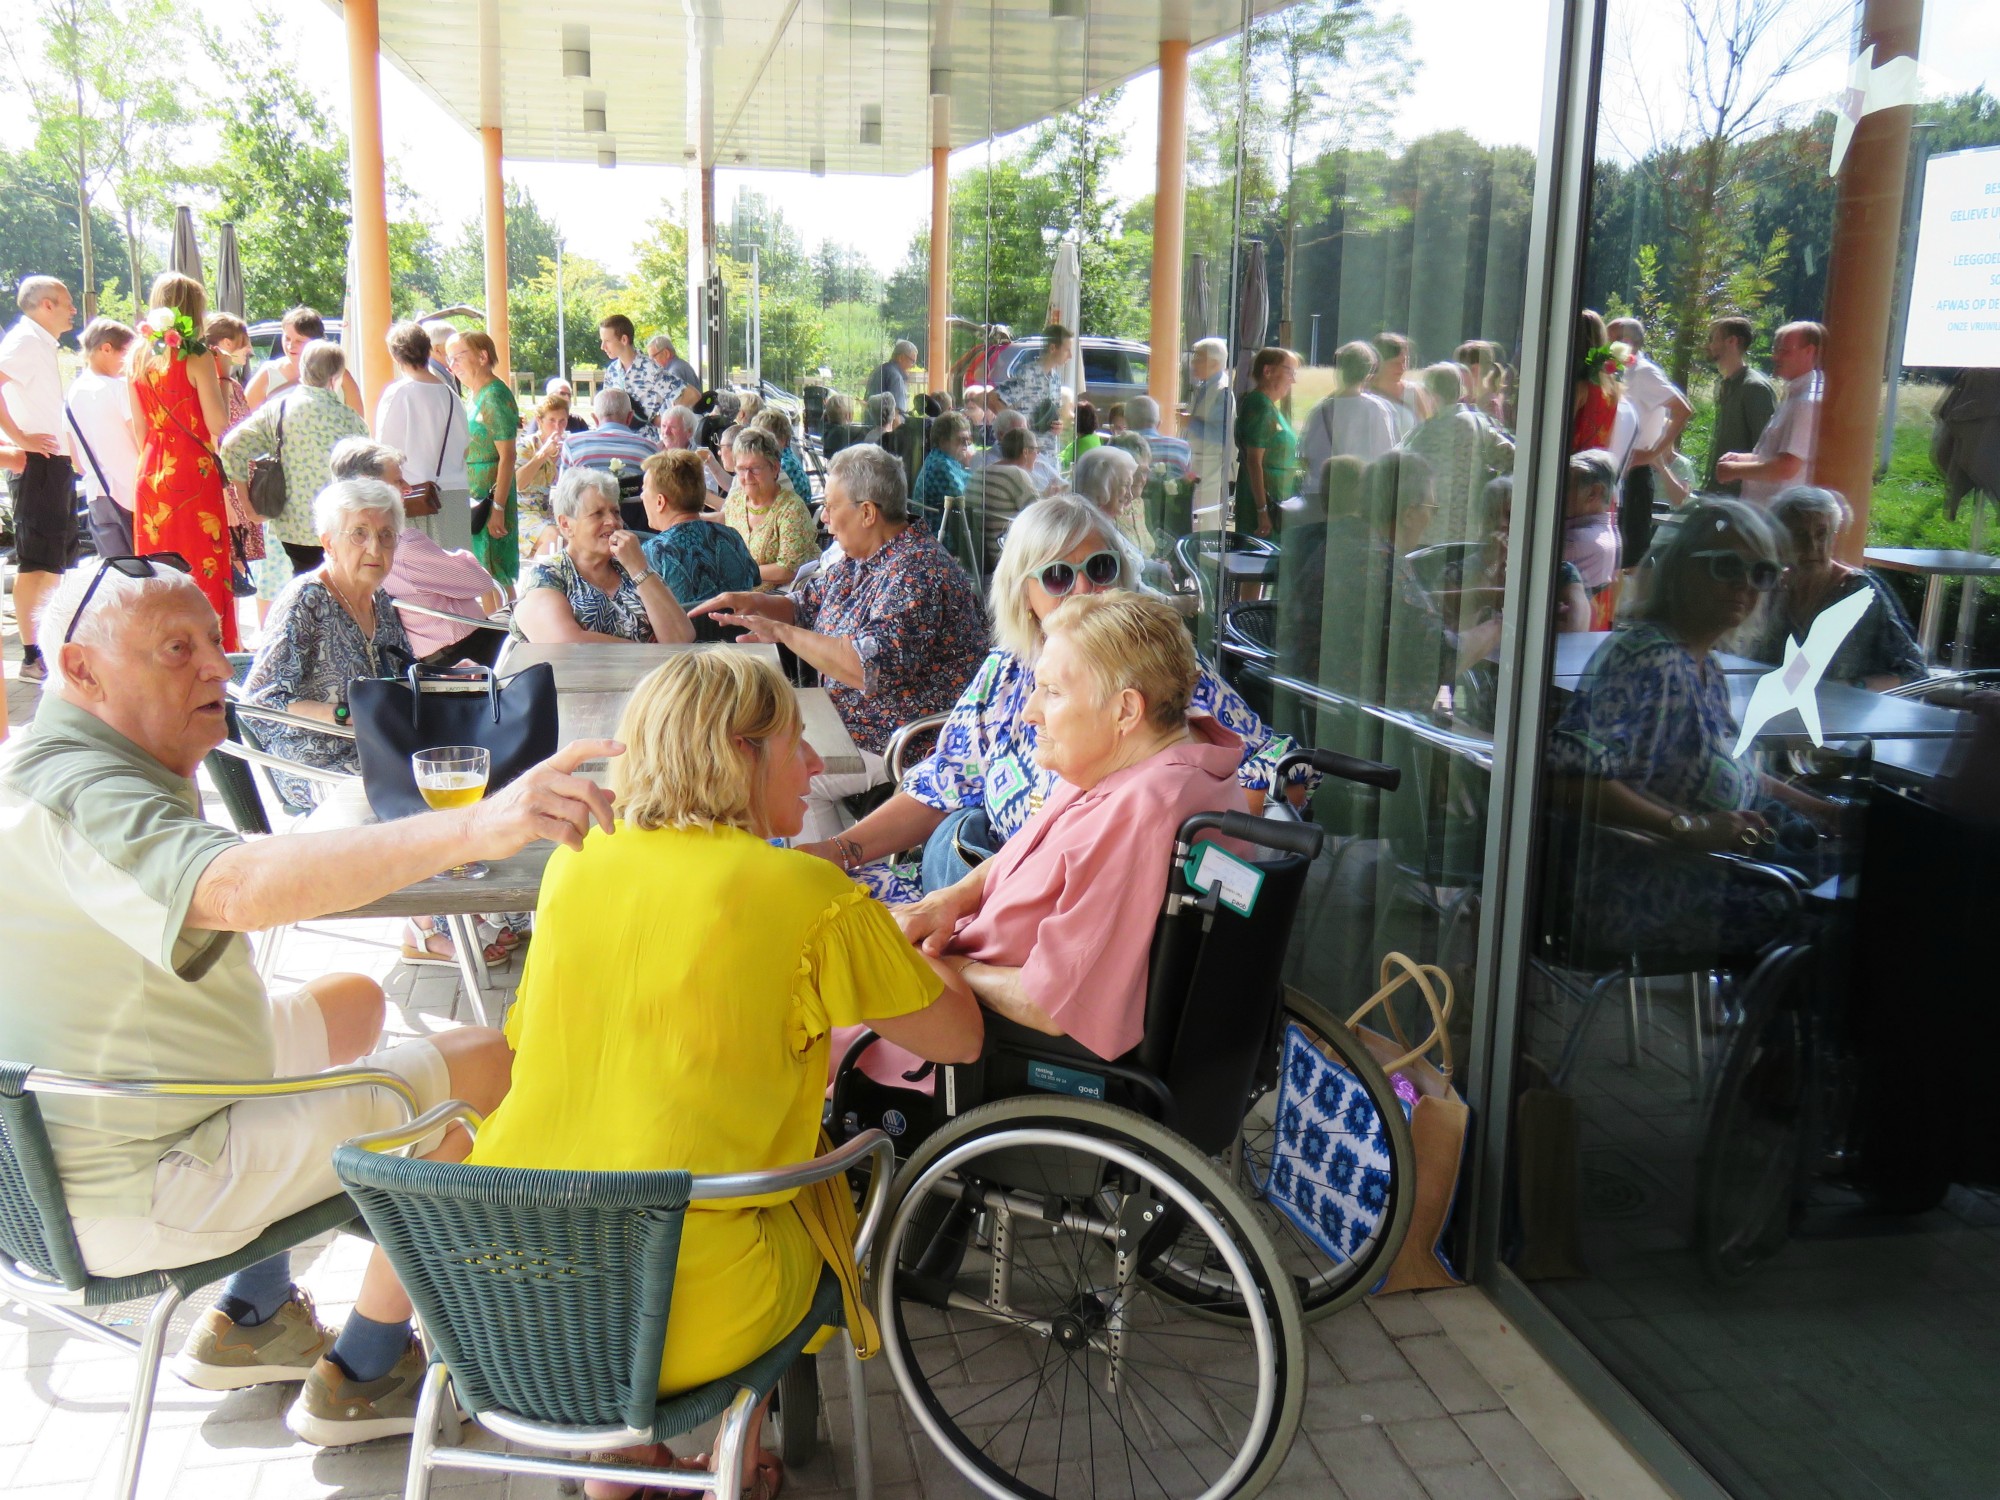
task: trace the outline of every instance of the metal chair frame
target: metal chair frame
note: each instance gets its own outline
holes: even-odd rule
[[[458,1447],[454,1405],[446,1405],[452,1375],[441,1357],[430,1364],[420,1395],[406,1481],[405,1500],[424,1500],[436,1469],[533,1475],[568,1482],[604,1479],[694,1491],[724,1500],[740,1500],[742,1463],[752,1416],[773,1386],[749,1380],[749,1367],[716,1383],[736,1383],[713,1447],[713,1473],[608,1464],[579,1458]],[[873,1165],[856,1238],[856,1261],[864,1264],[878,1229],[895,1164],[891,1141],[881,1131],[870,1131],[811,1161],[767,1171],[692,1176],[688,1201],[741,1198],[791,1190],[840,1177],[871,1158]],[[485,1429],[512,1444],[570,1454],[597,1455],[659,1440],[660,1426],[685,1397],[660,1399],[660,1419],[653,1425],[571,1426],[496,1408],[474,1411],[473,1418]],[[480,1116],[462,1101],[447,1101],[404,1126],[354,1138],[344,1149],[384,1152],[400,1150],[447,1123],[457,1122],[470,1132],[479,1128]],[[872,1500],[874,1489],[868,1406],[859,1359],[850,1333],[843,1351],[853,1425],[856,1500]],[[510,1169],[486,1168],[485,1172],[500,1174]]]
[[[342,1193],[278,1222],[238,1251],[207,1261],[124,1278],[100,1278],[85,1269],[38,1104],[26,1096],[39,1094],[108,1098],[203,1098],[225,1103],[258,1098],[295,1096],[356,1087],[380,1087],[395,1095],[408,1119],[419,1103],[408,1083],[395,1073],[352,1065],[317,1074],[248,1082],[181,1079],[139,1080],[115,1079],[0,1063],[0,1099],[27,1116],[16,1124],[0,1119],[4,1164],[21,1174],[39,1217],[40,1247],[0,1242],[0,1291],[67,1329],[134,1354],[138,1361],[123,1442],[117,1495],[129,1500],[136,1494],[167,1331],[185,1296],[263,1259],[356,1220],[353,1204]],[[137,1337],[87,1317],[84,1308],[106,1306],[150,1296]],[[19,1258],[24,1252],[45,1262],[38,1267]]]

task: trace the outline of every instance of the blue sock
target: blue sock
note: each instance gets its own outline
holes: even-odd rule
[[[267,1320],[292,1298],[294,1290],[288,1253],[281,1253],[236,1272],[224,1285],[217,1306],[224,1314],[241,1326],[254,1327]]]
[[[365,1382],[379,1379],[392,1369],[407,1347],[412,1333],[411,1321],[406,1320],[390,1323],[376,1321],[351,1311],[337,1337],[330,1356],[352,1379]]]

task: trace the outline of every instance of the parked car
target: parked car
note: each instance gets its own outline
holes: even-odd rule
[[[1101,409],[1112,403],[1147,395],[1151,347],[1139,341],[1084,335],[1080,340],[1083,371],[1083,394]],[[975,352],[955,376],[956,393],[962,397],[966,385],[1003,386],[1014,374],[1041,358],[1047,343],[1040,335],[1009,339]]]

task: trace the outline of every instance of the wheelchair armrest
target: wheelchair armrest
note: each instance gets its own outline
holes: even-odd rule
[[[303,779],[337,785],[358,782],[361,778],[353,773],[312,766],[229,740],[224,740],[215,748],[220,752],[250,764],[296,776]]]
[[[401,1125],[353,1137],[344,1144],[384,1153],[408,1148],[451,1122],[461,1124],[469,1135],[475,1135],[484,1118],[465,1101],[448,1099]]]
[[[1301,763],[1309,765],[1317,772],[1394,792],[1400,787],[1401,771],[1397,767],[1321,748],[1298,748],[1281,758],[1274,774],[1274,780],[1281,785],[1289,783],[1291,768]]]
[[[22,1083],[27,1092],[89,1097],[159,1098],[163,1097],[200,1098],[234,1101],[261,1098],[303,1095],[356,1087],[379,1087],[389,1090],[403,1105],[406,1119],[415,1114],[418,1102],[413,1089],[398,1073],[350,1064],[319,1073],[262,1080],[117,1079],[37,1068],[29,1070]]]
[[[1184,857],[1201,832],[1214,828],[1224,836],[1261,847],[1311,859],[1317,856],[1324,841],[1324,830],[1317,825],[1287,818],[1278,819],[1258,817],[1245,812],[1230,811],[1219,813],[1198,813],[1184,821],[1177,834],[1176,861]]]
[[[921,717],[904,724],[893,733],[885,746],[884,755],[892,785],[899,785],[905,770],[904,761],[910,741],[919,735],[941,727],[948,721],[949,713],[938,713]]]

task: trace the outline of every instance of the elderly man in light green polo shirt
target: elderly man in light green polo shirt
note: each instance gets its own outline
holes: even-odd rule
[[[31,730],[0,749],[0,955],[0,1057],[49,1069],[126,1078],[271,1079],[364,1059],[409,1080],[424,1108],[454,1096],[489,1111],[506,1091],[511,1058],[500,1032],[466,1026],[379,1051],[385,998],[364,975],[328,974],[294,995],[267,995],[243,934],[355,908],[467,859],[501,859],[540,837],[578,845],[589,826],[613,827],[607,796],[574,768],[621,746],[579,741],[484,803],[385,825],[248,842],[202,818],[192,774],[225,734],[224,687],[229,675],[217,615],[177,561],[78,566],[63,575],[40,616],[50,677]],[[99,1276],[120,1276],[214,1259],[248,1243],[268,1225],[338,1192],[329,1157],[337,1142],[398,1120],[382,1090],[350,1089],[237,1103],[219,1111],[201,1101],[49,1098],[43,1108],[85,1264]],[[181,1377],[208,1390],[303,1380],[288,1423],[308,1441],[340,1445],[410,1431],[424,1359],[410,1331],[411,1306],[379,1250],[338,1339],[320,1326],[281,1255],[233,1276],[174,1364]],[[469,1144],[453,1131],[433,1155],[459,1160]]]

